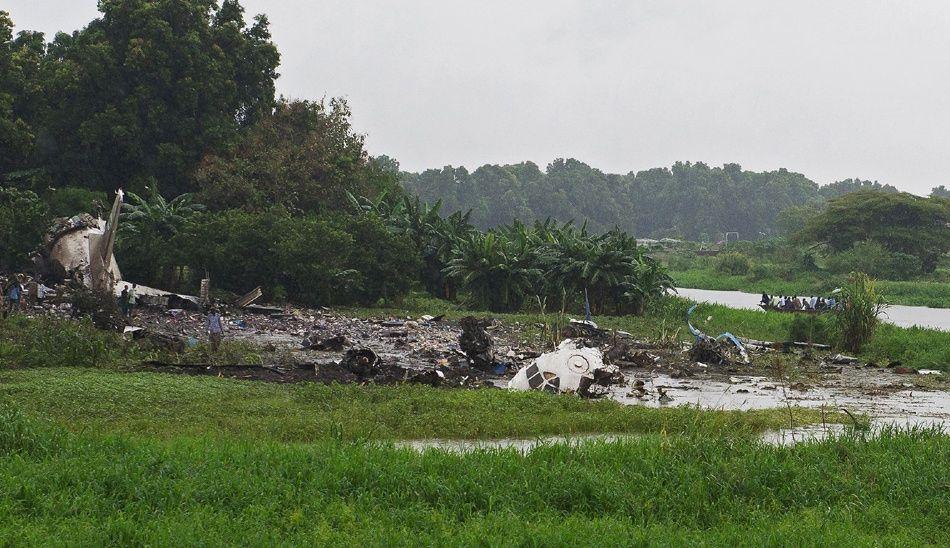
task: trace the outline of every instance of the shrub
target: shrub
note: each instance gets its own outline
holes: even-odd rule
[[[827,266],[830,271],[840,274],[846,274],[850,272],[864,272],[875,277],[894,280],[906,280],[920,274],[922,270],[921,260],[915,256],[889,250],[879,243],[874,241],[863,241],[857,243],[851,248],[845,251],[831,255],[827,262]]]
[[[97,330],[88,319],[80,322],[43,317],[35,318],[16,315],[0,322],[0,364],[19,367],[60,367],[67,366],[88,367],[111,366],[120,364],[127,352],[126,346],[120,336],[113,332]]]
[[[294,216],[279,207],[262,213],[250,213],[238,210],[201,214],[183,233],[176,244],[184,262],[195,272],[209,272],[216,287],[240,294],[261,285],[267,298],[280,301],[288,298],[305,305],[374,304],[381,298],[398,299],[405,295],[418,273],[418,254],[405,235],[389,233],[379,220],[368,218],[354,218],[340,214]]]
[[[346,234],[330,226],[330,221],[313,217],[295,218],[283,209],[273,209],[263,213],[248,213],[237,209],[211,214],[201,214],[178,235],[176,247],[181,255],[181,261],[188,265],[193,272],[209,273],[215,287],[241,294],[261,285],[268,300],[289,293],[302,302],[310,304],[324,304],[334,282],[334,275],[344,267],[344,258],[353,241]]]
[[[824,316],[809,314],[796,314],[789,327],[789,335],[788,340],[793,341],[828,344],[834,343],[835,338],[835,326],[832,319]]]
[[[697,259],[696,255],[692,253],[685,253],[681,255],[679,254],[671,255],[667,261],[669,268],[674,271],[686,271],[697,267],[700,263]]]
[[[776,276],[776,270],[772,265],[756,264],[750,270],[749,276],[752,281],[760,281],[770,279]]]
[[[884,306],[883,300],[876,291],[874,280],[866,274],[855,272],[849,276],[848,283],[844,286],[839,300],[841,304],[834,316],[840,342],[843,347],[852,352],[860,352],[863,346],[871,340],[880,322],[878,317]]]
[[[751,262],[747,256],[736,252],[728,252],[718,256],[716,263],[716,269],[720,272],[733,275],[744,275],[748,273],[751,267]]]
[[[346,232],[352,236],[355,244],[347,261],[347,266],[357,273],[355,283],[351,285],[347,300],[361,304],[376,304],[380,299],[387,301],[394,299],[399,300],[408,293],[414,281],[418,279],[421,266],[421,258],[411,239],[406,234],[396,234],[388,231],[380,219],[372,216],[360,216],[349,220],[346,224]]]

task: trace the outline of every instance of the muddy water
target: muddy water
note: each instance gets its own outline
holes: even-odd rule
[[[639,371],[626,373],[628,384],[640,380],[646,390],[642,396],[626,387],[612,387],[608,397],[624,404],[657,407],[688,405],[711,410],[748,410],[792,407],[825,408],[830,413],[845,409],[855,415],[871,416],[870,430],[872,434],[888,427],[907,428],[924,427],[950,428],[950,392],[943,390],[921,390],[908,381],[914,377],[896,375],[888,371],[845,367],[841,374],[830,375],[820,386],[796,385],[792,388],[767,377],[750,375],[707,375],[682,379],[676,379],[664,374]],[[417,450],[436,449],[454,452],[467,452],[484,449],[514,449],[525,454],[538,446],[556,443],[614,442],[636,438],[635,434],[593,434],[570,436],[548,436],[533,438],[509,438],[489,440],[456,440],[434,439],[402,441],[395,445]],[[767,432],[760,437],[762,441],[775,445],[786,445],[819,440],[845,432],[850,426],[832,423],[811,425]],[[671,400],[660,402],[657,389],[662,389]]]
[[[950,421],[950,392],[942,390],[920,390],[908,381],[913,378],[874,369],[850,368],[816,386],[798,385],[796,390],[767,377],[738,375],[726,376],[712,376],[675,379],[665,374],[652,374],[648,372],[633,372],[628,375],[628,380],[641,380],[650,395],[639,397],[627,387],[612,387],[610,397],[622,403],[655,407],[687,404],[705,409],[724,410],[744,410],[795,407],[839,409],[844,408],[855,414],[865,414],[876,419],[906,424],[941,423]],[[673,400],[667,403],[660,403],[655,395],[659,386]]]
[[[903,327],[910,327],[915,326],[950,331],[950,309],[900,305],[892,305],[887,307],[882,317],[884,321]],[[726,306],[732,308],[762,311],[757,305],[762,295],[735,291],[726,291],[683,288],[676,288],[677,294],[683,297],[699,302],[704,302]]]

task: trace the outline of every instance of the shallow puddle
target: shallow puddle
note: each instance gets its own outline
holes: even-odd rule
[[[950,392],[943,390],[927,390],[916,388],[908,382],[911,378],[897,375],[885,370],[852,368],[819,381],[822,385],[793,384],[794,388],[768,377],[749,375],[708,375],[700,377],[674,378],[666,374],[635,371],[625,373],[628,385],[611,387],[608,397],[626,405],[642,405],[652,407],[668,407],[686,405],[712,410],[748,410],[792,407],[826,409],[831,413],[844,409],[855,415],[870,416],[869,436],[887,428],[937,427],[946,430],[950,423]],[[485,449],[514,449],[524,454],[540,446],[560,443],[574,445],[592,442],[618,442],[636,438],[637,434],[590,434],[569,436],[547,436],[527,439],[509,438],[486,440],[459,440],[431,439],[400,441],[395,445],[421,451],[433,449],[462,453]],[[759,437],[764,443],[783,446],[826,439],[850,430],[852,425],[831,423],[802,426],[766,432]],[[643,381],[642,390],[629,388],[635,381]],[[660,402],[661,392],[672,400]],[[504,381],[499,380],[497,384],[503,387]]]
[[[943,390],[925,390],[914,387],[909,380],[886,371],[855,369],[828,378],[813,386],[793,383],[789,386],[768,377],[736,375],[725,377],[695,377],[675,379],[666,374],[643,372],[627,373],[628,381],[642,381],[645,393],[625,387],[611,387],[610,397],[621,403],[654,407],[681,405],[690,405],[712,410],[746,410],[790,407],[825,408],[830,412],[846,410],[856,415],[867,415],[876,421],[883,421],[896,426],[912,426],[926,424],[946,424],[950,419],[950,392]],[[671,401],[661,402],[658,394],[662,390]]]

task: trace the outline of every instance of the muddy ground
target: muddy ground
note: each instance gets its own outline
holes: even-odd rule
[[[368,383],[379,384],[419,383],[443,387],[502,388],[520,368],[529,365],[538,354],[552,349],[539,340],[537,326],[492,323],[485,328],[493,344],[491,365],[480,359],[471,360],[458,344],[462,331],[459,322],[426,317],[395,317],[356,318],[337,311],[288,308],[274,315],[233,311],[226,315],[227,340],[247,342],[261,350],[257,363],[229,363],[220,356],[196,363],[178,364],[153,362],[142,365],[145,370],[274,382]],[[698,353],[689,343],[666,345],[587,330],[582,326],[565,335],[604,349],[605,361],[619,367],[622,376],[605,390],[606,396],[621,403],[653,406],[689,404],[711,409],[750,409],[795,406],[843,409],[873,417],[876,421],[899,424],[945,424],[950,418],[950,393],[945,375],[918,372],[893,362],[890,367],[835,359],[833,353],[805,349],[765,350],[751,353],[747,364],[738,355],[726,355],[726,362],[717,362],[715,354]],[[133,335],[156,334],[188,347],[205,340],[203,314],[184,310],[140,309],[129,323],[145,330]]]

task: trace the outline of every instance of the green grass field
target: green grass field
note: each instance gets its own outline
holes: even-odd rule
[[[118,432],[169,439],[186,436],[306,443],[332,438],[346,440],[392,440],[430,438],[475,439],[594,433],[702,433],[710,435],[751,435],[792,425],[844,420],[840,414],[795,408],[783,409],[742,412],[705,412],[687,407],[657,409],[623,406],[612,401],[594,401],[573,397],[557,398],[534,392],[523,393],[504,390],[452,390],[413,385],[392,387],[347,385],[327,386],[309,383],[290,385],[143,372],[135,373],[83,368],[37,368],[0,371],[0,398],[32,416],[44,417],[69,430],[104,434]]]
[[[758,441],[759,433],[796,424],[847,420],[837,414],[797,409],[737,412],[703,411],[687,407],[654,409],[540,393],[512,393],[500,390],[441,390],[423,386],[286,385],[126,370],[143,355],[120,344],[115,336],[72,324],[18,319],[0,326],[0,465],[0,545],[269,545],[280,544],[409,545],[946,545],[950,540],[950,436],[935,431],[891,432],[865,439],[861,431],[836,440],[775,448]],[[396,439],[481,439],[630,432],[622,441],[545,445],[524,454],[512,449],[482,449],[463,454],[432,450],[420,452],[391,445]],[[650,318],[617,318],[617,327],[660,333],[674,327],[676,300]],[[21,343],[53,340],[86,367],[43,364],[43,349],[25,350]],[[502,319],[527,325],[538,317],[524,314]],[[9,360],[26,360],[31,367],[17,367]],[[780,330],[782,326],[766,324],[758,328]]]
[[[763,545],[945,545],[950,539],[950,481],[944,464],[950,460],[950,438],[937,432],[889,433],[865,440],[857,436],[787,448],[765,446],[745,434],[781,421],[768,413],[728,414],[680,410],[629,409],[623,417],[615,405],[540,394],[508,394],[486,391],[440,391],[418,387],[373,389],[266,385],[212,378],[50,368],[2,372],[0,407],[0,541],[4,544],[266,545],[283,544],[408,545]],[[527,454],[493,448],[466,454],[400,449],[389,444],[391,436],[491,435],[544,430],[553,418],[587,426],[589,416],[643,434],[623,441],[541,446]]]

